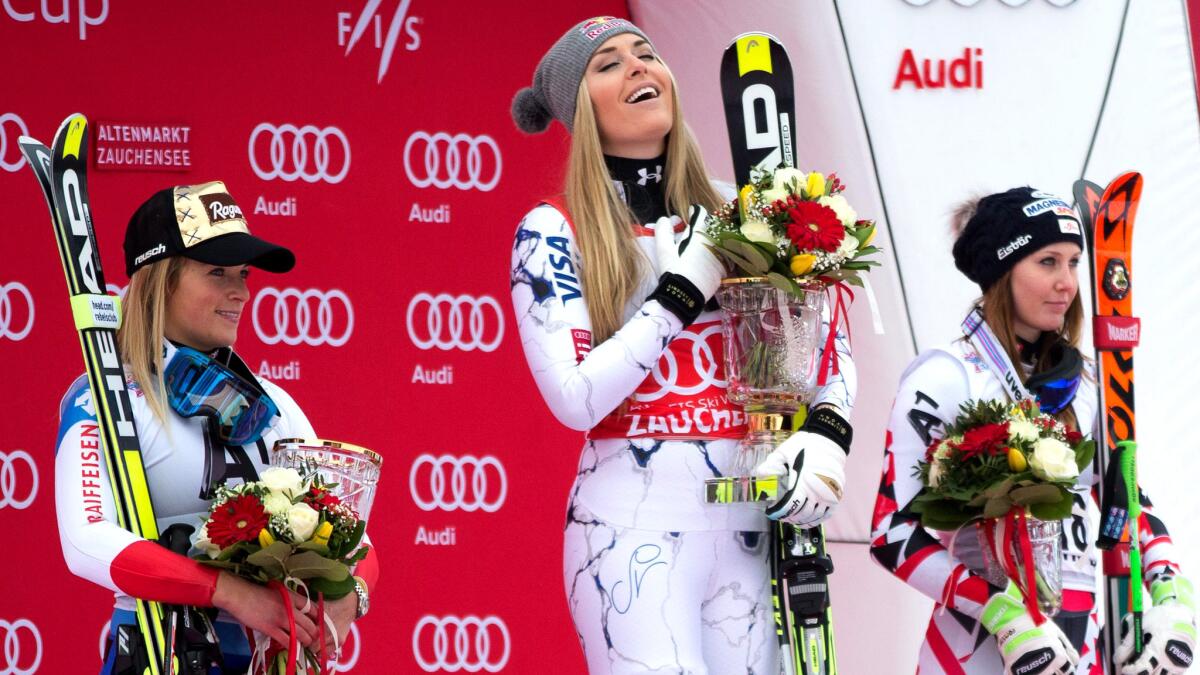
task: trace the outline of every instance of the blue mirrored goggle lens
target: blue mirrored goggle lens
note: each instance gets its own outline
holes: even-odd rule
[[[217,424],[220,438],[227,443],[241,445],[258,439],[279,412],[270,397],[262,396],[234,375],[192,350],[180,349],[172,359],[164,374],[171,408],[183,417],[202,415],[209,417]]]
[[[1044,383],[1037,387],[1035,392],[1041,411],[1052,415],[1060,412],[1071,403],[1080,384],[1080,376],[1060,379]]]

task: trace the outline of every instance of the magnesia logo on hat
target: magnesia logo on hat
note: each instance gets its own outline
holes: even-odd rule
[[[174,190],[174,202],[177,219],[184,247],[190,247],[219,236],[232,233],[249,233],[243,212],[226,190],[222,181],[213,182],[191,186],[177,186]]]
[[[596,17],[585,22],[580,29],[581,33],[590,40],[594,40],[609,31],[618,27],[623,26],[630,25],[626,20],[608,16]]]
[[[1032,202],[1023,207],[1023,211],[1026,216],[1032,218],[1048,211],[1052,211],[1057,215],[1074,217],[1074,211],[1069,204],[1060,198],[1056,197],[1049,197]]]

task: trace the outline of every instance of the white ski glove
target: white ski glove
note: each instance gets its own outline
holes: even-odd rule
[[[675,277],[682,277],[703,297],[698,300],[700,309],[715,293],[724,274],[723,264],[709,248],[713,243],[707,235],[707,212],[702,206],[692,205],[687,223],[681,236],[677,239],[674,232],[674,224],[679,221],[673,218],[660,218],[654,226],[656,251],[661,275],[659,289],[650,297],[655,297]]]
[[[1144,612],[1142,621],[1143,649],[1137,657],[1133,657],[1132,615],[1126,615],[1122,621],[1120,642],[1114,655],[1121,675],[1178,675],[1186,672],[1192,663],[1196,644],[1195,608],[1192,585],[1187,579],[1177,575],[1164,575],[1151,584],[1153,606]]]
[[[984,606],[981,623],[991,633],[996,636],[999,650],[1004,664],[1003,675],[1022,675],[1033,673],[1040,675],[1072,675],[1080,656],[1060,628],[1049,618],[1038,627],[1029,614],[1019,589],[1010,581],[1004,592],[993,595]]]
[[[845,481],[845,465],[853,433],[848,422],[831,408],[819,408],[810,412],[803,428],[797,431],[770,453],[755,469],[755,474],[765,476],[780,475],[781,498],[766,508],[766,516],[802,527],[814,527],[830,517],[842,498]]]

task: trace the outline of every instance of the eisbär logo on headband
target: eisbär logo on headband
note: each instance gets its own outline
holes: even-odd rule
[[[1002,260],[1030,242],[1033,238],[1029,235],[1024,234],[1019,236],[1005,246],[997,249],[997,259]]]
[[[612,29],[622,26],[629,25],[626,20],[608,16],[594,18],[584,23],[579,29],[581,33],[590,40],[594,40]]]
[[[241,220],[244,224],[244,213],[228,193],[200,194],[200,199],[204,206],[210,221],[214,224],[224,221],[235,220]]]

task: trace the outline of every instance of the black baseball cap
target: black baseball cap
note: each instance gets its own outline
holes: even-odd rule
[[[138,269],[158,260],[178,255],[212,265],[227,266],[247,264],[272,272],[287,272],[295,266],[295,256],[290,250],[251,235],[243,213],[220,180],[202,184],[167,188],[154,194],[135,211],[128,224],[124,242],[126,272],[130,277]]]
[[[1056,195],[1025,186],[983,197],[953,246],[953,256],[957,268],[985,291],[1021,260],[1047,245],[1059,242],[1074,243],[1084,250],[1084,241],[1080,222],[1071,204]]]

